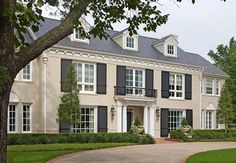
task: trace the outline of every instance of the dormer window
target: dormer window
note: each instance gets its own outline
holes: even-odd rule
[[[80,30],[74,29],[73,33],[70,38],[71,38],[71,41],[82,42],[80,43],[85,43],[89,44],[89,39],[85,38],[82,38],[79,31]]]
[[[168,55],[174,55],[174,46],[169,44],[167,46],[167,51]]]
[[[132,37],[126,37],[126,46],[127,48],[131,48],[134,49],[134,38]]]

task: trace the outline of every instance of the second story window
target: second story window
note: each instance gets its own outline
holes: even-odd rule
[[[80,91],[85,92],[95,92],[95,64],[87,63],[82,63],[76,62],[73,64],[75,64],[78,84]]]
[[[22,75],[22,79],[25,80],[31,80],[31,64],[30,63],[28,64],[23,68]]]
[[[132,37],[126,37],[126,47],[128,48],[132,48],[133,50],[134,46],[134,38]]]
[[[206,79],[206,94],[211,95],[213,94],[213,80],[209,79]]]
[[[215,82],[215,94],[218,95],[220,94],[220,82],[221,81],[217,80]]]
[[[170,92],[169,96],[171,97],[178,98],[184,98],[184,89],[183,91],[184,86],[184,82],[183,78],[184,79],[183,75],[175,74],[170,74],[169,77],[169,94]]]
[[[89,39],[81,37],[81,35],[79,31],[80,30],[74,29],[74,31],[72,37],[72,41],[75,41],[83,43],[87,43],[88,44],[89,43]]]
[[[126,70],[126,92],[127,94],[131,94],[144,95],[144,90],[140,88],[144,88],[144,74],[143,70],[127,69]]]
[[[174,46],[169,44],[167,46],[167,54],[170,55],[174,55]]]

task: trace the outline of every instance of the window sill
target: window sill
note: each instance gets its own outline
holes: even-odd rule
[[[31,80],[14,80],[14,82],[25,83],[33,83],[33,81]]]
[[[220,97],[220,95],[208,94],[202,94],[200,95],[205,96],[216,97]]]
[[[86,92],[80,91],[79,93],[82,95],[92,95],[96,96],[98,95],[94,92]]]
[[[174,100],[185,101],[185,99],[183,98],[170,97],[169,98],[170,100]]]

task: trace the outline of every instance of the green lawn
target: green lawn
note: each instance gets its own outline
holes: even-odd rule
[[[89,144],[49,144],[29,145],[9,145],[8,148],[8,163],[43,163],[46,161],[55,157],[69,153],[86,150],[91,150],[103,148],[114,147],[130,145],[133,145],[130,143],[91,143]]]
[[[186,161],[186,163],[236,163],[236,148],[232,148],[234,149],[228,149],[216,150],[204,152],[198,153],[190,156]]]

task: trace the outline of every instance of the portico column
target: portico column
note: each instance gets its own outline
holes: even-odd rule
[[[149,111],[150,115],[149,118],[150,116],[150,124],[149,122],[150,126],[150,129],[149,134],[154,137],[154,126],[155,112],[155,107],[151,106],[153,107],[150,107],[150,113]]]
[[[127,106],[125,106],[127,105],[123,106],[123,132],[127,132]]]
[[[118,105],[116,106],[117,116],[117,132],[122,132],[122,105]]]
[[[144,109],[144,129],[146,134],[148,134],[148,106],[145,106]]]

